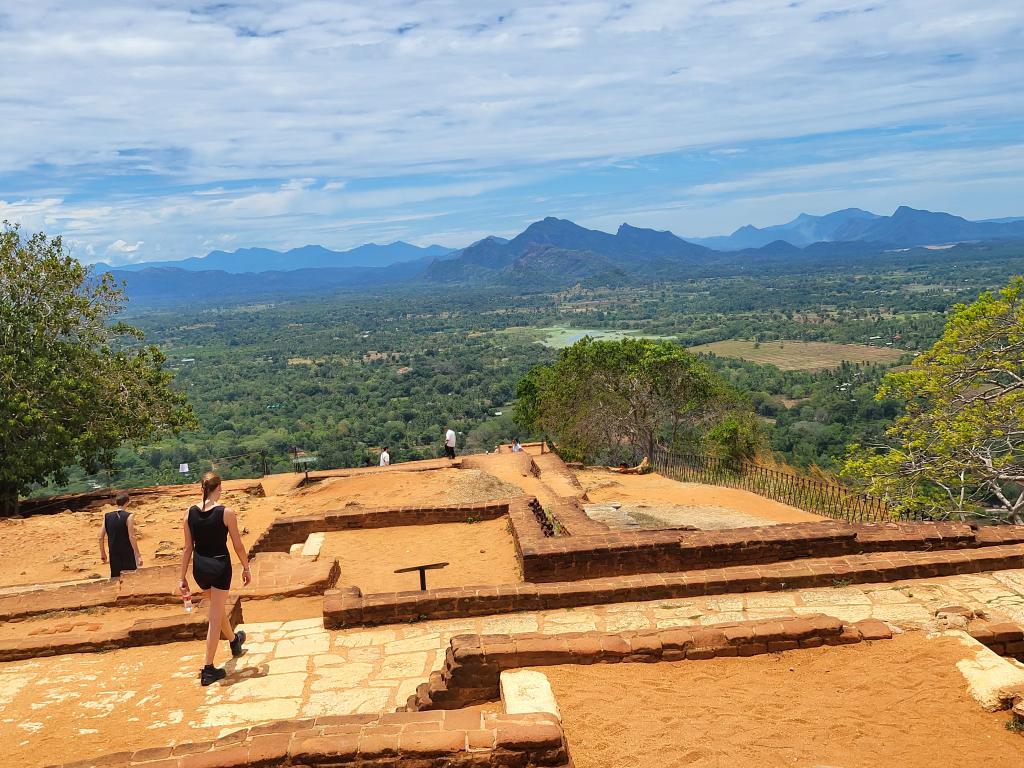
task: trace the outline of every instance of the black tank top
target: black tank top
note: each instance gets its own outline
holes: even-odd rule
[[[194,551],[200,555],[207,557],[219,557],[228,555],[227,543],[228,529],[224,521],[225,506],[219,504],[204,513],[199,506],[193,504],[188,513],[188,526],[193,539]]]
[[[113,563],[134,563],[134,554],[129,535],[127,523],[130,514],[124,510],[118,510],[104,514],[104,527],[107,538],[110,558]]]

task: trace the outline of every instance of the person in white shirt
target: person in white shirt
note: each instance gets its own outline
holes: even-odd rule
[[[522,445],[517,437],[512,444],[511,451],[514,453],[519,452],[523,451]]]
[[[384,448],[380,455],[379,460],[379,466],[390,466],[390,455],[388,446]]]
[[[455,457],[455,451],[457,438],[454,429],[448,428],[445,434],[445,454],[447,458],[453,460]]]

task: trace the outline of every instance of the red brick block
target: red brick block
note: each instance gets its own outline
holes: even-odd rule
[[[1017,624],[1006,622],[989,625],[989,629],[993,634],[995,642],[1003,643],[1021,641],[1024,637],[1024,631]]]
[[[745,623],[726,628],[722,630],[727,642],[731,645],[741,645],[750,643],[754,637],[753,627],[749,624]]]
[[[358,753],[360,757],[382,757],[396,755],[399,750],[399,739],[402,729],[396,726],[370,726],[362,731],[358,738]]]
[[[250,765],[249,751],[246,746],[233,746],[225,749],[221,749],[208,752],[188,755],[180,760],[181,768],[245,768]]]
[[[829,635],[824,638],[827,645],[843,645],[859,643],[861,640],[860,632],[855,628],[851,626],[844,626],[843,631],[839,634]]]
[[[767,643],[749,643],[738,646],[738,655],[744,657],[767,653]]]
[[[293,745],[289,752],[289,756],[295,760],[308,761],[312,763],[330,760],[353,760],[359,752],[360,739],[358,734],[338,734],[326,737],[316,737],[302,740]],[[250,753],[256,762],[255,756]]]
[[[457,730],[453,731],[444,730],[440,731],[403,731],[400,737],[400,746],[403,756],[413,757],[424,756],[436,756],[456,753],[465,750],[467,740],[465,731]]]
[[[696,660],[701,660],[714,658],[716,654],[716,648],[712,647],[702,647],[700,648],[694,647],[686,649],[685,654],[687,659]],[[719,646],[719,648],[723,648],[726,646]]]
[[[568,651],[572,658],[573,663],[581,663],[586,664],[595,663],[602,655],[602,637],[596,635],[582,635],[571,638],[567,640]]]
[[[478,730],[483,728],[482,719],[482,713],[478,710],[448,710],[443,713],[443,725],[445,730],[458,730],[465,731]]]
[[[799,641],[798,640],[800,648],[810,648],[819,647],[824,644],[824,638],[815,636],[815,637],[804,638]]]
[[[491,729],[483,729],[481,730],[472,730],[466,732],[467,747],[469,751],[486,750],[490,750],[494,748],[495,735],[495,731]]]
[[[995,636],[988,624],[981,624],[970,628],[969,633],[972,637],[982,644],[989,645],[995,641]]]
[[[601,652],[603,657],[607,660],[621,659],[631,653],[631,644],[621,637],[617,635],[603,635],[601,638]]]
[[[527,725],[501,725],[497,728],[494,746],[498,749],[502,748],[511,750],[528,751],[556,748],[562,746],[562,730],[558,725],[550,723],[538,723]]]
[[[691,631],[684,629],[671,629],[660,632],[659,635],[663,648],[663,652],[671,650],[684,651],[694,644],[694,637]]]
[[[872,640],[891,639],[892,633],[888,626],[882,621],[875,619],[865,619],[855,623],[854,626],[860,633],[864,640]]]

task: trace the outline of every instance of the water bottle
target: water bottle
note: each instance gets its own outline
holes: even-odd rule
[[[191,613],[193,608],[191,593],[187,590],[183,590],[183,595],[182,596],[184,608],[185,613]]]

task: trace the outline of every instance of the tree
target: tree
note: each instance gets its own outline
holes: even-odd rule
[[[111,465],[114,453],[124,441],[140,442],[166,430],[175,432],[196,422],[184,395],[171,387],[171,374],[163,369],[164,357],[157,347],[143,345],[142,331],[113,320],[126,302],[123,290],[108,273],[98,276],[65,252],[60,236],[51,240],[41,233],[25,239],[18,228],[5,224],[0,234],[0,456],[0,517],[16,513],[19,495],[32,485],[50,479],[63,482],[65,468],[78,463],[91,472]]]
[[[627,338],[620,341],[596,341],[587,337],[563,351],[554,365],[534,367],[518,385],[515,418],[524,429],[555,436],[562,454],[576,458],[653,455],[658,446],[695,449],[709,445],[746,454],[745,444],[753,441],[750,431],[737,420],[732,427],[715,431],[713,438],[706,441],[712,429],[730,415],[750,411],[737,394],[715,371],[676,343]]]
[[[867,490],[886,497],[896,508],[923,511],[935,517],[972,514],[989,515],[1018,524],[1024,523],[1024,307],[1024,279],[1017,277],[998,294],[983,292],[973,304],[954,306],[939,342],[915,359],[909,370],[888,374],[875,398],[893,397],[905,403],[903,412],[886,432],[886,444],[864,447],[852,446],[842,474],[861,483]]]

